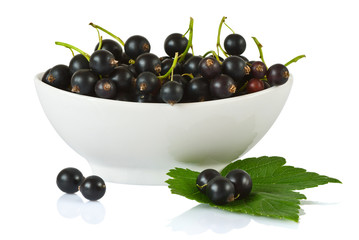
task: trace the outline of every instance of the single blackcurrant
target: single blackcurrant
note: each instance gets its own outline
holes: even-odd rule
[[[157,75],[159,75],[161,71],[161,62],[160,60],[155,54],[151,53],[143,53],[136,58],[135,64],[135,68],[137,73],[147,72],[151,72]]]
[[[102,41],[102,45],[101,49],[107,50],[108,51],[112,53],[117,61],[120,62],[122,61],[122,58],[123,50],[119,42],[115,41],[111,39],[105,39],[103,40]],[[97,43],[97,44],[94,51],[98,50],[99,43]]]
[[[174,57],[176,52],[178,52],[179,55],[183,53],[184,52],[186,48],[188,43],[188,39],[186,37],[179,33],[175,33],[171,34],[165,39],[164,46],[165,51],[169,56],[173,58]]]
[[[89,69],[80,69],[73,74],[71,80],[71,91],[77,93],[84,95],[93,95],[94,93],[95,85],[98,80],[99,80],[98,75]]]
[[[231,55],[235,55],[239,56],[240,55],[245,51],[246,47],[246,42],[244,38],[241,35],[237,34],[230,34],[225,38],[224,43],[224,47],[227,53]]]
[[[124,45],[125,52],[128,57],[134,60],[141,54],[150,52],[150,44],[148,40],[144,37],[139,35],[134,35],[127,39],[127,40]]]
[[[254,78],[253,78],[249,80],[247,84],[246,89],[247,93],[252,93],[257,92],[263,90],[265,86],[264,87],[264,82],[262,80]]]
[[[117,87],[115,82],[107,78],[103,78],[103,79],[98,80],[95,86],[95,92],[97,97],[103,98],[110,99],[114,98],[117,94]]]
[[[183,67],[183,73],[192,74],[194,78],[195,77],[199,74],[199,70],[198,67],[199,63],[202,59],[202,57],[198,56],[193,56],[188,59],[188,60],[184,62]]]
[[[61,64],[60,64],[51,68],[51,69],[48,74],[46,79],[45,82],[57,88],[63,89],[67,89],[70,85],[71,77],[71,73],[69,67],[65,65]]]
[[[164,83],[160,90],[160,96],[163,101],[170,104],[170,105],[174,105],[174,104],[179,102],[182,98],[184,93],[184,88],[182,84],[176,81],[169,81],[165,83]]]
[[[79,170],[75,168],[70,167],[64,169],[59,172],[56,179],[56,183],[60,190],[66,193],[73,193],[77,192],[79,187],[83,181],[84,179],[83,175]]]
[[[237,198],[241,199],[247,197],[250,193],[252,189],[252,180],[250,176],[246,171],[239,169],[234,169],[236,170],[231,170],[226,176],[226,178],[230,180],[233,184],[235,189],[235,197],[237,200]]]
[[[79,189],[82,194],[85,198],[89,200],[94,201],[98,200],[103,197],[106,191],[106,187],[105,183],[103,179],[97,176],[93,175],[86,178],[84,180],[80,186]]]
[[[228,179],[222,176],[217,176],[208,182],[206,189],[206,193],[207,197],[211,200],[211,202],[217,205],[223,205],[228,203],[234,201],[235,195],[234,197],[235,191],[235,189],[233,183]]]
[[[69,68],[72,75],[73,74],[77,71],[81,69],[90,69],[89,64],[89,62],[85,56],[81,54],[78,54],[73,57],[72,58],[69,64]]]
[[[282,64],[275,64],[270,67],[267,72],[267,78],[270,85],[281,85],[287,82],[289,78],[289,71],[286,66],[285,66]]]
[[[105,76],[109,75],[114,69],[117,65],[118,61],[117,61],[112,53],[106,50],[102,49],[96,51],[91,55],[89,63],[91,69],[96,73],[100,75]]]
[[[213,97],[218,99],[227,98],[233,95],[236,91],[236,87],[235,82],[230,76],[223,74],[222,74],[210,80],[210,92]]]
[[[256,62],[251,63],[250,68],[251,69],[250,73],[253,78],[261,79],[265,77],[267,71],[267,67],[266,66],[263,62],[259,61],[254,61]]]
[[[249,73],[250,69],[242,58],[238,56],[229,56],[223,61],[222,66],[222,70],[223,74],[225,74],[229,76],[234,80],[237,82],[239,82],[243,79],[245,75]]]
[[[208,79],[211,79],[221,74],[221,66],[220,64],[215,58],[211,57],[207,57],[205,58],[204,58],[199,62],[198,67],[199,73],[204,77]]]
[[[118,92],[119,91],[126,91],[132,88],[132,84],[135,80],[134,74],[130,71],[128,67],[124,66],[120,65],[122,66],[115,67],[114,71],[109,75],[108,79],[109,79],[116,83]]]
[[[195,77],[188,82],[187,87],[185,93],[188,100],[188,101],[193,102],[200,102],[205,101],[210,99],[209,81],[206,79],[202,77]]]
[[[161,85],[161,83],[157,76],[154,73],[150,72],[143,72],[139,74],[136,80],[136,88],[139,92],[144,93],[148,93],[155,94],[159,89]]]
[[[207,183],[215,177],[220,176],[220,174],[217,170],[213,169],[205,169],[199,174],[196,180],[196,185],[200,192],[201,191],[202,193],[206,193]]]

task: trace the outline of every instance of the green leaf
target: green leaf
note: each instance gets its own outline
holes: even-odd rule
[[[303,194],[293,191],[325,184],[331,182],[340,184],[339,180],[310,172],[300,168],[296,168],[289,166],[283,166],[286,162],[284,158],[280,157],[265,157],[249,158],[232,162],[220,172],[224,176],[230,171],[234,169],[242,169],[248,172],[251,176],[253,184],[252,192],[248,198],[237,200],[226,205],[217,206],[210,202],[206,195],[201,193],[196,186],[196,180],[199,172],[180,168],[171,169],[167,174],[171,178],[166,181],[173,194],[177,194],[198,202],[210,205],[228,211],[284,219],[292,220],[298,222],[299,218],[300,200],[307,198]]]

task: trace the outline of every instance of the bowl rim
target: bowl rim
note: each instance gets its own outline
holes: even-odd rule
[[[39,84],[48,89],[52,91],[57,91],[58,93],[68,95],[72,97],[86,101],[90,101],[103,102],[111,104],[139,106],[143,106],[144,105],[149,106],[168,107],[173,105],[162,103],[144,103],[128,101],[124,101],[112,99],[105,99],[97,97],[90,96],[78,94],[57,88],[43,82],[42,77],[45,72],[41,72],[35,75],[35,84]],[[253,98],[257,96],[268,94],[274,91],[277,91],[282,88],[287,87],[287,85],[292,85],[293,81],[293,76],[294,75],[290,74],[288,81],[282,85],[275,86],[256,92],[228,98],[211,100],[200,102],[195,102],[177,103],[172,106],[204,106],[219,103],[225,103],[236,102],[241,99],[243,100]]]

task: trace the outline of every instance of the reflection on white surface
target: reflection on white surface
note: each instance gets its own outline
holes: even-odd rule
[[[294,222],[287,220],[280,220],[257,216],[250,216],[252,215],[234,213],[214,208],[208,205],[204,204],[200,204],[195,207],[180,215],[175,218],[170,222],[169,227],[174,231],[181,231],[191,235],[199,234],[210,230],[216,233],[227,233],[233,230],[243,228],[249,224],[251,220],[267,225],[274,226],[289,228],[297,228],[298,224]]]
[[[91,224],[96,224],[100,223],[104,220],[105,216],[105,208],[100,202],[96,201],[91,201],[85,202],[76,194],[64,194],[58,199],[57,204],[57,209],[60,215],[66,218],[75,218],[81,216],[84,221]]]

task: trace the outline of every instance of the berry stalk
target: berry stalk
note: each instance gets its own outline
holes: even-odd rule
[[[267,66],[264,60],[263,56],[262,47],[263,47],[259,41],[258,41],[256,37],[252,37],[252,38],[255,42],[258,48],[260,54],[260,58],[265,65]]]
[[[291,64],[292,63],[296,62],[300,59],[307,56],[304,55],[300,55],[296,57],[291,60],[285,64],[283,65],[286,66],[287,66]]]
[[[188,42],[187,46],[185,50],[181,55],[181,58],[178,60],[180,63],[184,61],[185,57],[187,54],[189,50],[189,48],[191,48],[193,52],[192,42],[193,36],[193,23],[194,21],[192,17],[190,17],[190,22],[189,27],[187,31],[184,35],[188,33],[189,32]]]
[[[158,77],[161,81],[167,78],[173,71],[176,66],[178,59],[178,52],[176,52],[175,55],[173,62],[170,68],[167,72],[167,73],[163,75]]]
[[[81,54],[89,61],[90,57],[91,56],[80,49],[72,45],[62,42],[60,42],[56,41],[55,44],[58,45],[66,47],[70,49],[71,51],[74,50],[80,53]]]
[[[115,39],[119,42],[120,42],[121,45],[124,46],[124,42],[121,40],[123,39],[121,39],[112,33],[105,29],[91,22],[91,23],[88,24],[95,28],[100,30],[106,33]]]

